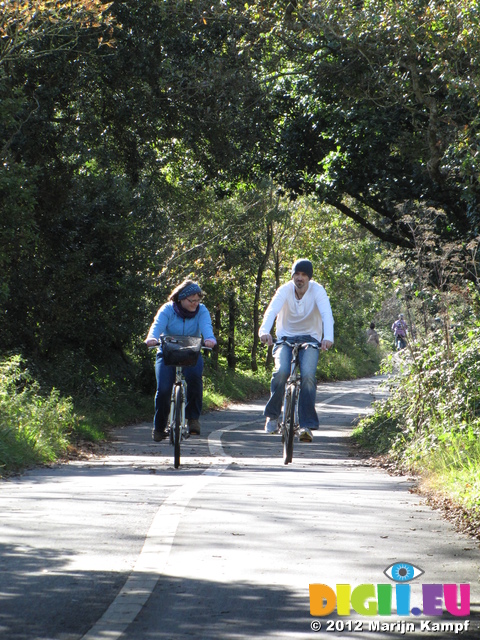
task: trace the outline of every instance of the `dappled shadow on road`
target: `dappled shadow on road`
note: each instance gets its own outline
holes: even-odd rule
[[[269,456],[270,452],[263,449],[268,440],[258,440],[258,434],[263,431],[263,411],[267,397],[253,402],[233,405],[225,410],[212,412],[202,416],[202,436],[193,437],[182,444],[182,464],[188,464],[197,457],[209,456],[207,439],[210,434],[219,430],[225,430],[222,436],[222,442],[235,446],[235,451],[224,451],[229,455],[252,456],[252,450],[247,446],[252,444],[256,455],[263,457]],[[315,435],[319,434],[324,440],[325,453],[333,458],[340,455],[339,445],[341,440],[351,432],[354,419],[360,414],[364,413],[373,401],[379,397],[378,380],[367,379],[360,381],[352,381],[327,385],[319,384],[317,392],[317,409],[320,420],[320,429]],[[121,457],[142,456],[152,456],[161,459],[169,458],[172,454],[171,447],[165,442],[160,445],[151,445],[151,424],[144,423],[123,429],[116,430],[113,441],[104,448],[105,455]],[[246,444],[248,451],[242,451]],[[327,445],[334,445],[330,450]],[[328,442],[324,438],[330,438]]]
[[[279,585],[262,585],[244,582],[226,584],[207,580],[189,580],[166,576],[161,578],[149,601],[148,606],[130,626],[125,635],[125,640],[167,639],[206,638],[210,640],[225,640],[243,638],[300,638],[311,634],[310,624],[308,584],[302,594]]]
[[[128,628],[122,638],[126,640],[142,640],[206,638],[210,640],[223,640],[283,638],[301,639],[312,637],[311,622],[317,619],[310,615],[308,583],[300,590],[274,584],[258,584],[251,582],[221,583],[211,580],[188,580],[170,576],[162,576],[147,606]],[[351,616],[339,617],[335,614],[328,616],[333,632],[328,633],[328,637],[359,638],[358,631],[350,633],[346,621],[356,620],[361,622],[361,637],[379,638],[379,631],[369,633],[370,619],[358,616],[353,611]],[[478,638],[480,618],[476,612],[470,616],[470,631],[460,636],[465,639]],[[374,617],[377,622],[411,621],[413,617],[403,618],[390,617],[386,618]],[[452,638],[452,633],[436,631],[431,636],[444,640]],[[398,631],[389,632],[385,630],[380,633],[382,638],[399,638]],[[420,632],[420,625],[416,619],[419,634],[409,633],[408,637],[431,637],[427,631]],[[451,615],[435,619],[445,621],[452,620]],[[479,603],[472,603],[472,610],[478,611]],[[327,621],[323,619],[323,633],[327,628]],[[336,627],[340,630],[335,633],[335,620],[341,621]]]
[[[42,549],[0,544],[1,569],[0,582],[0,637],[4,640],[30,640],[39,638],[71,638],[83,633],[98,619],[109,604],[112,593],[116,593],[125,582],[126,574],[118,572],[65,572],[65,565],[68,561],[68,554],[50,549]]]
[[[315,619],[309,613],[308,579],[301,588],[288,586],[288,575],[284,584],[261,584],[251,581],[223,582],[207,577],[200,580],[168,575],[150,576],[159,581],[146,606],[122,635],[122,640],[185,640],[192,638],[219,640],[286,638],[300,639],[311,637],[310,623]],[[89,630],[101,616],[126,579],[126,574],[92,571],[61,572],[66,560],[51,550],[35,551],[35,555],[24,549],[2,545],[2,586],[0,596],[0,635],[3,640],[29,640],[44,638],[66,639],[79,638]],[[466,640],[479,638],[479,603],[472,601],[471,630],[459,636]],[[338,634],[330,633],[329,637],[358,638],[358,633],[349,633],[348,627]],[[368,621],[364,620],[363,638],[379,638],[378,633],[368,633]],[[434,632],[432,637],[444,640],[453,638],[451,633]],[[360,620],[359,616],[340,617],[330,614],[328,620]],[[382,638],[399,638],[398,633],[381,632]],[[410,633],[408,637],[431,637],[426,631],[417,635]],[[434,621],[448,621],[447,615]],[[263,582],[263,576],[259,575],[259,582]]]
[[[253,464],[256,457],[260,465],[264,459],[265,464],[278,464],[282,467],[283,453],[283,447],[280,434],[265,434],[262,429],[256,429],[240,427],[233,432],[225,433],[222,437],[222,444],[225,454],[231,456],[240,462],[249,460]],[[300,443],[296,437],[294,443],[293,464],[288,467],[290,469],[299,464],[316,464],[318,471],[327,470],[325,462],[339,462],[349,459],[354,459],[347,449],[345,437],[352,428],[339,429],[336,425],[324,423],[323,423],[318,431],[313,432],[314,439],[312,443]],[[359,456],[358,461],[362,460]]]

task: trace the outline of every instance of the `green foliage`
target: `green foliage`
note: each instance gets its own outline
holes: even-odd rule
[[[401,466],[418,471],[448,469],[464,469],[478,465],[480,426],[480,366],[478,356],[480,345],[480,330],[478,325],[465,330],[450,346],[437,334],[432,334],[422,347],[412,347],[409,354],[405,349],[399,358],[406,358],[400,373],[393,378],[388,399],[375,405],[373,414],[362,420],[355,435],[357,441],[378,452],[389,451]]]
[[[219,361],[220,368],[215,371],[207,361],[205,370],[206,376],[204,387],[204,407],[206,410],[225,407],[224,406],[232,401],[239,402],[248,400],[268,394],[270,383],[270,373],[264,369],[260,369],[256,372],[248,371],[233,371],[229,369],[225,358],[220,358]]]
[[[415,3],[403,0],[394,3],[383,0],[338,3],[325,0],[313,6],[308,0],[300,0],[285,7],[279,3],[250,2],[249,11],[258,31],[247,32],[246,40],[262,32],[254,44],[263,48],[264,76],[270,80],[268,99],[276,116],[275,142],[266,154],[264,164],[280,184],[298,193],[314,193],[366,227],[383,240],[402,246],[413,246],[409,226],[402,224],[402,209],[406,203],[413,203],[417,219],[431,206],[446,212],[439,229],[444,240],[456,237],[469,239],[477,233],[479,192],[477,154],[479,138],[478,91],[479,12],[477,0]]]
[[[403,406],[403,439],[396,444],[396,449],[402,446],[402,457],[413,464],[422,463],[424,459],[444,450],[454,450],[459,441],[462,442],[462,457],[468,459],[470,451],[480,433],[480,395],[479,391],[480,369],[478,354],[480,343],[480,332],[478,328],[473,328],[464,336],[457,339],[449,350],[443,341],[437,342],[434,337],[419,353],[414,352],[409,371],[402,377],[402,383],[396,391],[397,406]]]
[[[99,366],[109,361],[111,353],[124,354],[145,330],[150,314],[181,269],[196,269],[182,252],[191,253],[196,234],[208,234],[215,221],[228,213],[213,211],[211,193],[201,198],[210,176],[244,162],[237,146],[256,136],[255,115],[260,113],[259,87],[254,75],[238,58],[235,45],[236,23],[218,6],[211,26],[189,5],[143,0],[133,5],[79,1],[64,7],[58,2],[45,2],[42,11],[34,13],[29,4],[7,3],[1,19],[4,37],[0,44],[0,146],[3,160],[0,172],[0,211],[4,224],[0,230],[0,300],[4,308],[0,318],[0,350],[19,350],[40,361],[69,360],[71,353],[81,354],[80,369],[89,360]],[[217,247],[213,236],[205,252],[212,252],[211,267],[221,251],[229,254],[230,264],[243,259],[245,247],[233,247],[227,232]],[[233,123],[231,105],[241,96],[252,103]],[[198,207],[211,221],[210,227],[189,229],[190,220],[196,220]],[[151,304],[153,286],[159,281],[161,290]]]
[[[401,430],[395,418],[391,414],[389,402],[381,403],[377,402],[372,405],[372,414],[362,419],[359,424],[354,430],[352,434],[353,441],[369,452],[380,454],[388,453]]]
[[[61,398],[58,391],[54,389],[47,395],[42,394],[38,384],[32,377],[19,356],[15,356],[0,361],[0,468],[15,469],[31,464],[51,461],[66,451],[69,435],[73,429],[76,421],[71,398]]]
[[[450,465],[448,458],[443,458],[436,468],[427,479],[425,484],[428,490],[433,490],[442,495],[447,495],[457,504],[462,506],[469,514],[469,519],[477,522],[480,515],[480,451],[478,445],[475,450],[469,449],[469,459],[461,465],[456,464]]]
[[[73,402],[77,418],[74,431],[70,434],[70,441],[73,446],[83,446],[85,442],[94,443],[105,441],[111,428],[133,424],[145,420],[151,420],[153,413],[153,393],[148,395],[132,390],[120,390],[116,384],[108,389],[102,389],[95,395],[76,397]]]
[[[336,348],[320,353],[317,375],[318,379],[322,381],[343,380],[353,379],[370,376],[378,372],[380,365],[382,352],[378,349],[369,345],[359,346],[355,349],[342,352]]]

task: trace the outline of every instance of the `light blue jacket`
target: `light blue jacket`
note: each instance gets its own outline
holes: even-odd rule
[[[168,302],[159,309],[149,330],[147,339],[154,339],[158,340],[161,335],[179,335],[203,337],[204,340],[212,340],[216,342],[209,312],[205,305],[200,304],[198,313],[192,318],[183,319],[174,312],[173,302]]]

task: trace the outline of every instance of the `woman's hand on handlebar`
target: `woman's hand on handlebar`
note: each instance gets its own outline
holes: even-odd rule
[[[149,347],[153,347],[159,345],[159,341],[158,340],[154,338],[149,338],[151,339],[147,339],[144,341],[148,348]]]
[[[206,339],[204,342],[204,346],[209,349],[213,349],[216,345],[216,343],[215,341],[210,339]]]

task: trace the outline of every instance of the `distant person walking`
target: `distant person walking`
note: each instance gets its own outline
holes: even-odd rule
[[[377,347],[379,347],[380,343],[379,336],[376,330],[375,329],[375,323],[371,321],[369,328],[368,330],[367,328],[367,344],[371,344]]]
[[[392,325],[392,330],[394,334],[395,344],[396,349],[400,350],[405,348],[407,343],[406,341],[408,328],[406,323],[404,319],[404,315],[400,312],[398,319]]]

